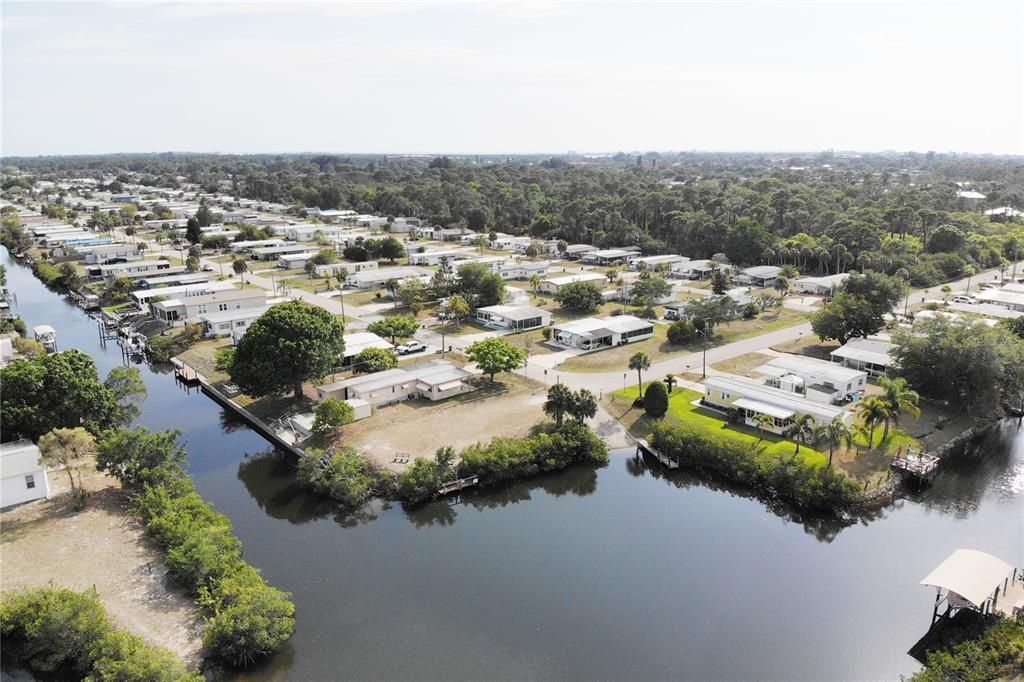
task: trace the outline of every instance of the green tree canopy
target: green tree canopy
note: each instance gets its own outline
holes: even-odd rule
[[[331,435],[340,427],[354,421],[354,411],[351,405],[343,400],[332,398],[326,398],[317,404],[313,411],[315,416],[312,428],[314,433],[323,436]]]
[[[366,329],[370,332],[388,338],[393,344],[399,339],[405,339],[413,336],[419,327],[419,323],[414,317],[401,315],[394,315],[371,323]]]
[[[181,477],[187,454],[179,442],[180,431],[172,430],[153,432],[143,426],[130,430],[110,430],[104,433],[98,442],[97,469],[109,473],[120,481],[125,488],[137,490],[146,485],[156,485]]]
[[[521,366],[527,358],[524,351],[501,338],[489,338],[474,343],[466,349],[467,356],[477,364],[481,371],[489,375],[492,383],[497,372],[511,371]]]
[[[842,345],[852,337],[867,337],[880,331],[884,325],[884,320],[867,299],[846,293],[836,295],[834,300],[812,315],[811,324],[813,331],[823,340],[835,339]]]
[[[36,440],[45,433],[57,428],[72,428],[83,426],[96,435],[105,429],[123,424],[126,414],[113,390],[99,380],[95,364],[90,356],[77,350],[69,350],[64,352],[17,360],[0,370],[0,406],[3,416],[3,441],[21,438]]]
[[[602,291],[597,285],[591,282],[576,282],[561,286],[555,296],[555,300],[565,309],[583,313],[592,312],[603,303]]]
[[[657,381],[652,381],[645,390],[643,403],[645,412],[652,417],[659,418],[666,414],[669,406],[669,398],[667,388],[663,382]]]
[[[323,376],[341,364],[344,347],[342,324],[327,310],[298,301],[291,301],[273,306],[248,328],[237,347],[230,375],[243,391],[252,396],[270,395],[292,390],[296,399],[301,398],[303,382]]]
[[[384,348],[366,348],[354,356],[352,362],[352,369],[354,374],[366,374],[384,371],[398,366],[398,359],[393,350]]]

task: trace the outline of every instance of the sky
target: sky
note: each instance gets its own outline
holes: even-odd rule
[[[54,3],[1,1],[0,154],[21,155],[170,151],[490,154],[694,150],[735,151],[899,150],[1024,154],[1024,2],[896,2],[454,3]]]

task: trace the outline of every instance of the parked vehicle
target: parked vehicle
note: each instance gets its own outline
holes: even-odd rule
[[[202,271],[205,272],[212,272],[214,271],[214,267],[212,265],[208,264],[204,264],[202,267]]]
[[[977,302],[972,296],[964,295],[958,295],[953,297],[952,301],[956,303],[973,304]]]
[[[405,355],[420,352],[426,350],[426,345],[421,342],[415,341],[411,341],[400,345],[396,347],[396,352],[400,355]]]

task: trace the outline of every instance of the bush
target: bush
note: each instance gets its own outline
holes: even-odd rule
[[[386,490],[390,481],[390,477],[370,463],[352,448],[347,448],[340,452],[329,455],[314,449],[308,450],[298,463],[297,478],[301,484],[319,494],[327,496],[349,507],[355,507],[365,503],[372,497]]]
[[[663,416],[667,413],[669,405],[669,398],[666,386],[661,381],[655,381],[649,384],[644,394],[644,408],[646,413],[652,417],[659,418]]]
[[[988,628],[980,638],[961,642],[949,649],[933,652],[928,655],[926,669],[916,674],[910,679],[914,682],[945,682],[950,679],[966,682],[980,682],[998,679],[1013,679],[1024,669],[1024,613],[1020,613],[1015,620],[1001,620]]]
[[[656,424],[651,438],[652,445],[684,467],[712,474],[725,480],[752,488],[767,495],[779,498],[801,509],[820,511],[836,511],[850,509],[858,500],[858,487],[846,477],[830,468],[809,467],[793,458],[759,457],[742,445],[682,427]]]
[[[696,337],[696,328],[693,322],[689,320],[678,320],[669,325],[667,332],[667,337],[670,344],[675,345],[682,345],[691,341]]]
[[[312,427],[314,433],[321,436],[327,436],[343,425],[354,421],[354,411],[351,405],[343,400],[332,398],[325,398],[314,409],[315,418]]]
[[[591,282],[574,282],[561,287],[554,297],[562,308],[578,312],[592,312],[604,302],[601,289],[595,284]]]
[[[153,363],[161,364],[170,362],[170,359],[176,354],[178,347],[174,339],[168,336],[158,335],[147,340],[147,347],[149,358]]]
[[[169,651],[149,646],[139,637],[114,630],[94,590],[82,593],[50,586],[6,594],[0,606],[0,620],[5,656],[37,673],[52,677],[102,680],[171,682],[182,681],[194,682],[204,679],[201,675],[190,673]]]
[[[352,362],[352,366],[353,372],[357,374],[368,373],[373,373],[383,371],[397,367],[398,360],[395,354],[391,349],[381,348],[366,348],[355,355]]]

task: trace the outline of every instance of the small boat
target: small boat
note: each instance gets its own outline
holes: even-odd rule
[[[56,331],[51,325],[37,325],[33,329],[34,339],[41,343],[48,352],[56,352],[57,347],[56,340]]]

